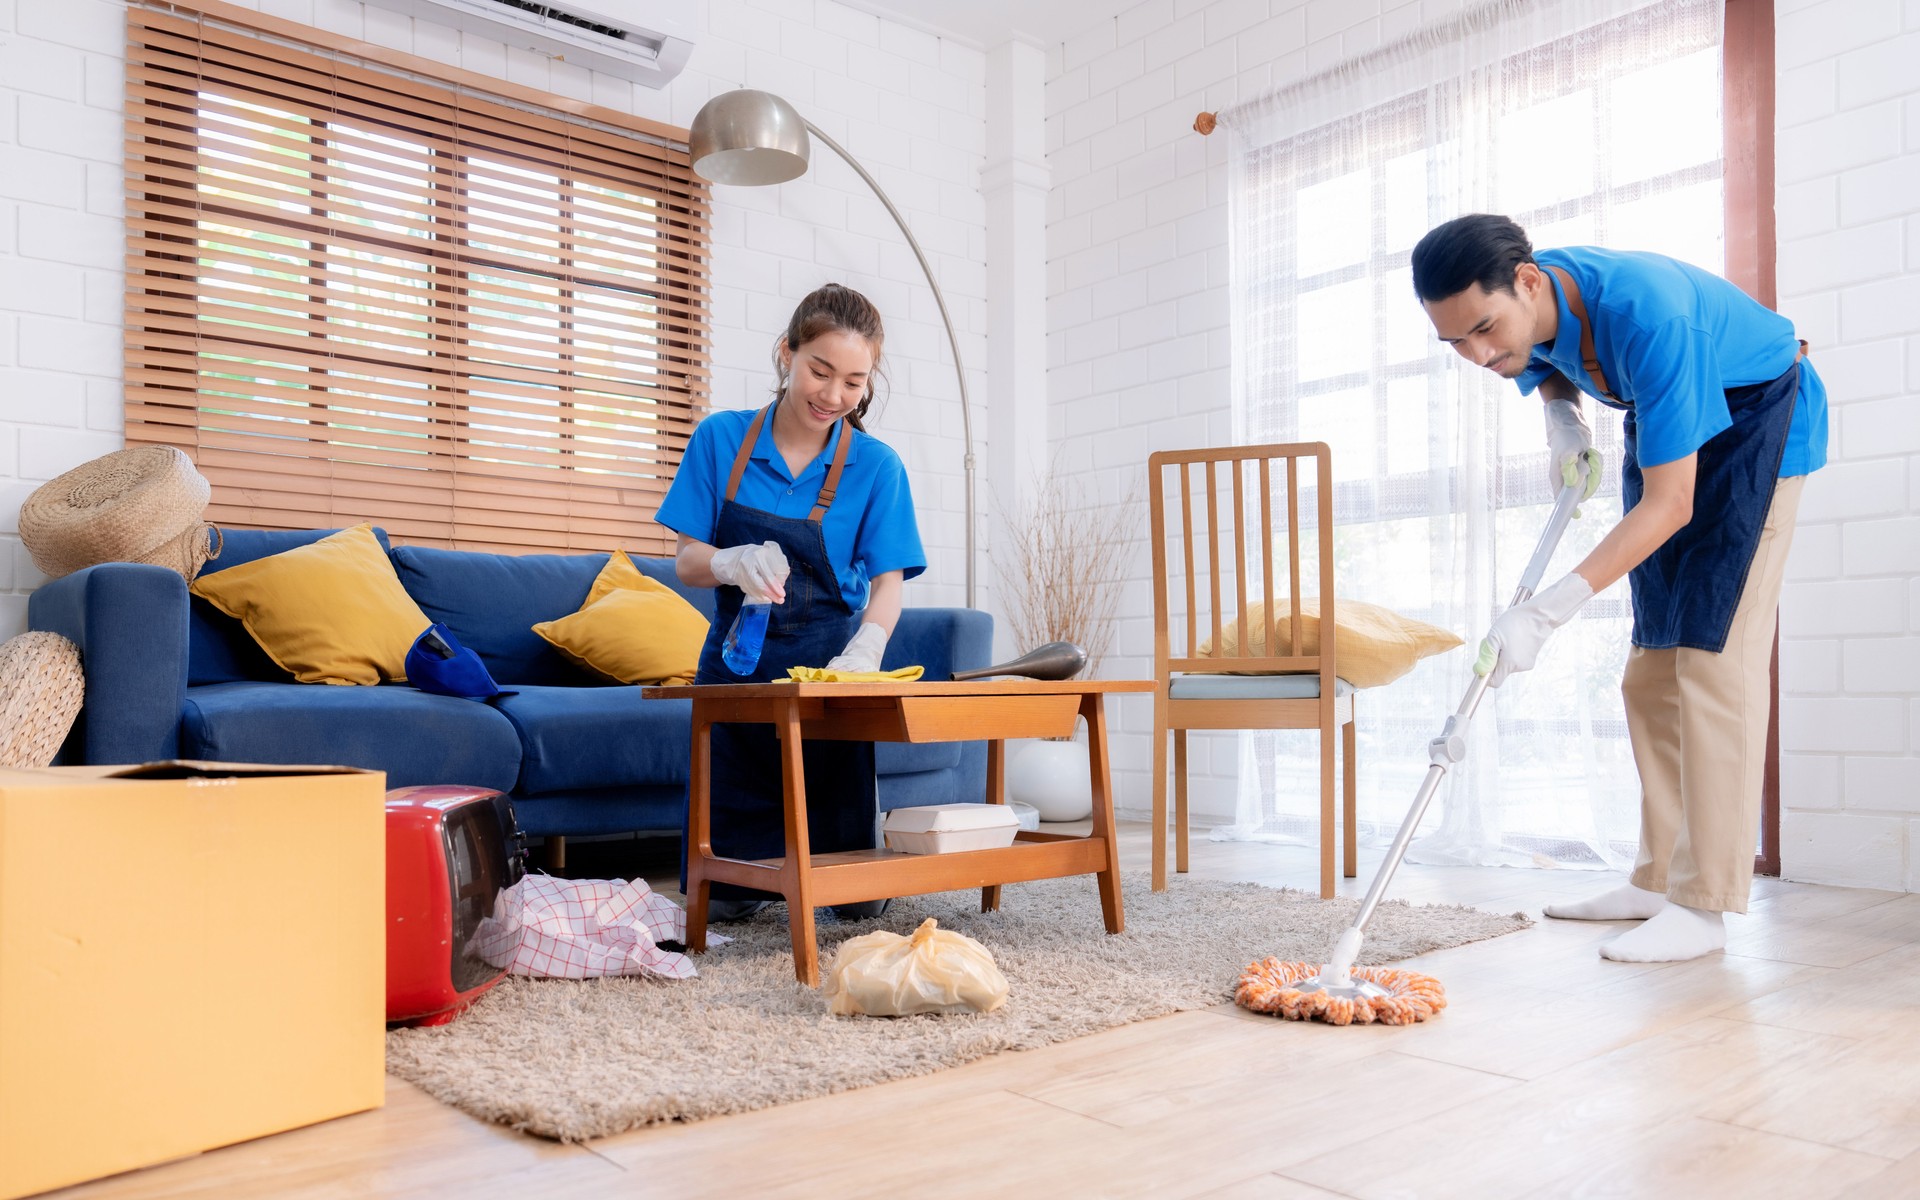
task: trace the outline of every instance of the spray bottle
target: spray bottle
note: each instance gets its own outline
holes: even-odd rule
[[[772,602],[770,597],[745,589],[742,605],[723,640],[722,659],[727,668],[738,675],[751,675],[756,668],[763,650],[765,635],[770,621]],[[778,575],[783,579],[788,575],[783,555],[779,564]]]

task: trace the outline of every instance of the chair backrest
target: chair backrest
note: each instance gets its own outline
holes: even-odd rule
[[[1158,452],[1149,457],[1156,679],[1180,672],[1320,673],[1323,697],[1334,696],[1334,619],[1332,483],[1329,446],[1319,442],[1274,444]],[[1311,568],[1306,596],[1318,592],[1320,638],[1316,653],[1304,653],[1301,620],[1288,621],[1290,634],[1276,643],[1276,600],[1285,616],[1289,598],[1301,598],[1304,568]],[[1249,630],[1247,612],[1251,602],[1263,603],[1262,621]],[[1223,628],[1234,634],[1234,654],[1221,655]],[[1301,514],[1303,490],[1310,494],[1305,540]],[[1200,657],[1200,645],[1211,641],[1213,655]],[[1284,558],[1278,557],[1276,541],[1284,534]],[[1223,492],[1230,496],[1231,510],[1224,512]],[[1250,645],[1266,650],[1264,654],[1249,653]]]

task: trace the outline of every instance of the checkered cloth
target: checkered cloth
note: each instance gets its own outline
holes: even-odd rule
[[[685,942],[685,911],[640,880],[572,880],[530,874],[498,895],[492,916],[482,919],[469,949],[487,962],[516,975],[576,979],[615,975],[650,974],[679,979],[697,974],[687,954],[659,949],[658,941]],[[709,934],[709,945],[730,940]]]

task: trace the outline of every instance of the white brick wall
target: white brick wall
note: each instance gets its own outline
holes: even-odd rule
[[[63,0],[55,4],[0,0],[0,638],[25,628],[25,598],[42,580],[16,538],[19,505],[39,482],[123,444],[119,393],[122,275],[121,94],[124,5],[118,0]],[[349,0],[239,0],[261,11],[684,127],[709,96],[743,85],[778,92],[863,162],[900,208],[928,254],[954,315],[975,396],[985,395],[985,220],[977,176],[985,154],[984,54],[825,0],[700,0],[685,17],[699,40],[688,70],[665,89],[655,91]],[[893,388],[874,429],[901,452],[913,475],[919,518],[933,565],[908,591],[912,604],[960,603],[963,592],[960,422],[951,353],[917,265],[877,200],[832,152],[818,146],[809,175],[780,187],[715,189],[716,404],[730,407],[762,402],[771,381],[768,349],[799,297],[828,279],[846,282],[875,299],[888,323],[887,364]]]
[[[1779,289],[1782,309],[1814,338],[1814,359],[1829,383],[1832,405],[1830,467],[1809,480],[1782,605],[1783,871],[1791,879],[1914,890],[1920,882],[1920,735],[1920,214],[1920,12],[1920,5],[1893,0],[1777,0]]]

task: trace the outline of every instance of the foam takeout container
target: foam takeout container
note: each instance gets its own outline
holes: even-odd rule
[[[1007,804],[959,803],[900,808],[889,813],[883,827],[888,850],[920,854],[998,848],[1012,845],[1019,827],[1018,817]]]

